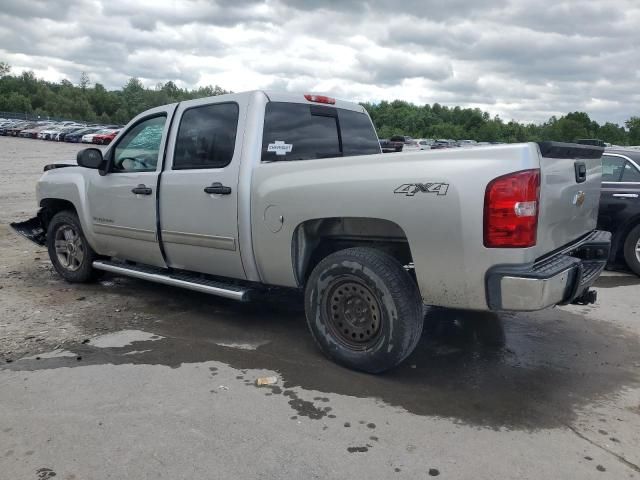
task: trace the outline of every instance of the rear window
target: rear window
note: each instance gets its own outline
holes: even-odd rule
[[[338,109],[338,115],[343,144],[343,156],[352,156],[374,154],[380,153],[380,148],[376,134],[371,121],[366,114],[354,111],[342,109]]]
[[[367,115],[353,111],[324,106],[279,102],[271,102],[266,105],[262,150],[262,161],[310,160],[315,159],[380,153],[380,149],[374,129]]]
[[[625,164],[624,170],[622,174],[622,182],[640,182],[640,172],[634,165],[627,161]]]

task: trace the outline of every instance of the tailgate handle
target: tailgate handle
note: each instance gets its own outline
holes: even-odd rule
[[[583,162],[575,162],[574,166],[575,168],[575,174],[576,182],[579,183],[583,183],[586,181],[587,173],[586,164]]]

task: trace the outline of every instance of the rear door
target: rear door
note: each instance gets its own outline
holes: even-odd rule
[[[226,96],[222,101],[211,98],[184,102],[179,105],[175,115],[177,128],[173,128],[168,147],[166,167],[161,177],[159,211],[162,241],[169,267],[241,279],[246,278],[241,259],[238,234],[238,185],[240,161],[242,152],[243,129],[238,127],[239,118],[244,118],[247,108],[248,96]]]

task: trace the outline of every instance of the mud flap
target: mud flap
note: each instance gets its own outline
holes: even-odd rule
[[[41,246],[46,246],[46,233],[42,225],[41,219],[37,216],[26,221],[11,223],[10,226],[15,232],[24,237]]]

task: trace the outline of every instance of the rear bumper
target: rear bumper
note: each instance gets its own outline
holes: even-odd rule
[[[491,268],[486,275],[487,302],[490,309],[498,311],[534,311],[561,304],[588,302],[589,289],[600,275],[606,265],[610,249],[611,233],[595,230],[577,242],[548,257],[542,259],[532,264],[518,265],[504,265]]]

